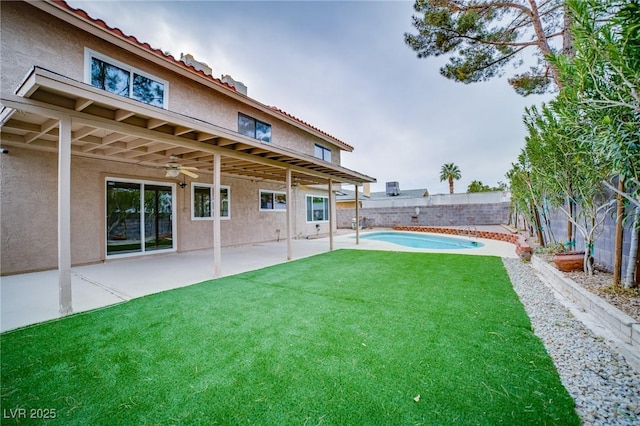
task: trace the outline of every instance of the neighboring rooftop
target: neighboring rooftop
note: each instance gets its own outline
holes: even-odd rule
[[[396,195],[389,195],[386,191],[370,192],[369,195],[364,194],[363,191],[359,191],[358,198],[361,199],[375,200],[380,199],[396,199],[419,198],[429,197],[428,189],[424,188],[422,189],[402,190]],[[352,190],[342,189],[336,195],[336,201],[350,201],[355,200],[355,191]]]

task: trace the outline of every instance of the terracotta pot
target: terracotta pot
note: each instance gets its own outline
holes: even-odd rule
[[[579,271],[583,270],[584,265],[584,261],[585,251],[572,251],[570,252],[563,252],[555,254],[552,259],[557,268],[562,271],[566,272],[575,271]]]

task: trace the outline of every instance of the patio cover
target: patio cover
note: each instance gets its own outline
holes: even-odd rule
[[[3,147],[18,147],[58,153],[58,248],[61,300],[61,312],[71,313],[70,288],[70,181],[71,155],[129,163],[139,166],[163,168],[172,155],[179,156],[181,165],[194,167],[213,174],[214,192],[218,194],[221,174],[274,182],[286,182],[287,198],[291,197],[291,186],[297,184],[305,185],[347,183],[357,186],[366,182],[376,182],[373,178],[337,165],[272,144],[265,143],[204,121],[116,95],[39,67],[33,67],[14,94],[1,94],[0,126]],[[220,229],[219,206],[214,205],[214,276],[220,276]],[[291,210],[287,209],[288,258],[291,259]],[[219,203],[219,197],[214,197],[214,203]],[[332,191],[328,191],[331,205]]]

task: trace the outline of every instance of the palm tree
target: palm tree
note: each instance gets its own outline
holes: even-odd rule
[[[459,168],[453,163],[449,163],[443,165],[441,169],[440,176],[440,181],[448,180],[449,184],[449,190],[450,194],[454,194],[454,185],[453,181],[461,179],[461,173]]]

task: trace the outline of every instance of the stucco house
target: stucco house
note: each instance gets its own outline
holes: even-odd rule
[[[10,274],[58,268],[62,284],[67,281],[71,265],[103,261],[119,257],[214,248],[214,267],[219,274],[221,247],[316,234],[318,225],[325,236],[335,227],[335,196],[327,189],[350,183],[354,188],[376,179],[341,166],[341,151],[353,151],[352,146],[298,118],[248,97],[246,87],[228,76],[215,78],[208,66],[187,55],[177,59],[61,1],[1,1],[1,107],[0,113],[1,225],[1,273]]]

